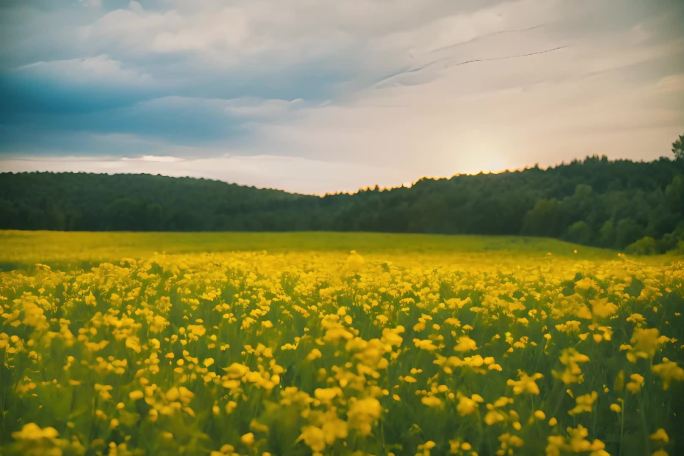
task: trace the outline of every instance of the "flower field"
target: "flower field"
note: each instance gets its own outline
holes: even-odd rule
[[[440,251],[409,237],[403,251],[399,235],[390,248],[372,248],[374,240],[357,235],[358,253],[341,244],[326,248],[293,242],[290,250],[281,244],[208,252],[206,243],[180,252],[155,253],[117,244],[115,235],[101,261],[77,247],[86,235],[72,234],[72,248],[56,253],[45,241],[46,260],[36,262],[40,244],[21,245],[9,236],[2,239],[4,272],[0,273],[0,453],[12,455],[305,455],[310,454],[507,455],[511,454],[674,455],[684,452],[684,321],[684,260],[673,256],[640,258],[602,251],[575,252],[567,243],[537,244],[507,249],[504,241],[489,249],[461,247]]]

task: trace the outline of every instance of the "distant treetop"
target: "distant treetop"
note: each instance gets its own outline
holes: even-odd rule
[[[518,234],[559,238],[580,243],[647,253],[671,250],[684,245],[684,163],[681,152],[684,134],[673,145],[678,160],[663,158],[651,162],[613,161],[597,156],[545,169],[537,167],[516,171],[462,175],[439,179],[423,178],[410,187],[382,188],[371,186],[354,194],[336,194],[323,196],[299,195],[276,190],[259,189],[207,179],[179,178],[143,174],[31,173],[0,173],[0,228],[70,230],[219,231],[285,231],[308,230],[480,234]]]
[[[673,142],[672,147],[672,151],[674,155],[676,160],[684,160],[684,134],[683,134],[678,137],[678,139]]]

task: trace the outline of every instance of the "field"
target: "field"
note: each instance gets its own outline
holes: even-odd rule
[[[533,238],[322,233],[255,234],[67,233],[3,231],[0,236],[0,453],[12,455],[167,455],[445,454],[650,455],[684,454],[684,359],[684,260],[676,256],[637,257],[550,240]]]

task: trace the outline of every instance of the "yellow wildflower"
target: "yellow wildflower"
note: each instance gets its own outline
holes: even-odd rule
[[[253,433],[252,432],[248,432],[248,433],[242,435],[240,439],[242,443],[248,446],[250,446],[254,444],[255,438]]]
[[[49,426],[44,428],[39,427],[36,423],[26,423],[20,431],[15,432],[11,433],[13,438],[19,440],[29,440],[52,439],[57,438],[59,434],[55,428]]]
[[[576,403],[575,407],[568,412],[571,415],[576,415],[582,413],[591,413],[593,408],[594,403],[598,397],[597,391],[593,391],[587,394],[581,395],[576,397]]]
[[[475,350],[477,349],[476,341],[471,338],[467,336],[462,336],[457,339],[457,344],[454,348],[455,351],[460,352],[465,352]]]
[[[539,395],[540,391],[538,386],[535,381],[544,377],[541,373],[536,373],[530,376],[523,371],[519,370],[518,372],[519,380],[507,379],[507,385],[513,387],[513,393],[516,395],[524,394],[525,393],[535,395]]]
[[[675,363],[666,358],[664,358],[662,363],[654,365],[651,368],[652,372],[660,377],[662,381],[664,390],[668,389],[673,380],[676,381],[684,381],[684,370]]]
[[[316,348],[314,348],[308,353],[306,357],[307,361],[313,361],[322,357],[322,354],[320,350]]]
[[[314,396],[319,400],[324,403],[328,403],[339,394],[341,394],[341,390],[338,388],[316,388],[314,392]]]
[[[135,390],[129,393],[129,395],[130,399],[135,400],[142,399],[144,396],[143,392],[139,390]]]
[[[554,370],[553,375],[561,380],[564,384],[580,383],[584,382],[584,378],[580,364],[585,363],[590,361],[589,357],[577,351],[573,348],[563,349],[560,357],[560,361],[566,368],[561,372]]]
[[[659,428],[653,433],[649,436],[650,440],[654,441],[659,443],[666,444],[670,441],[669,437],[667,433],[663,428]]]
[[[465,416],[473,413],[478,410],[479,406],[478,403],[482,402],[482,398],[478,395],[474,395],[470,398],[464,395],[459,397],[459,401],[457,405],[457,411],[461,416]]]
[[[428,407],[437,408],[441,407],[443,403],[442,400],[434,396],[426,396],[421,399],[422,403]]]
[[[630,374],[630,380],[625,386],[628,391],[634,394],[638,393],[641,389],[644,382],[644,378],[641,374]]]
[[[633,351],[630,351],[627,355],[628,360],[635,363],[638,358],[648,359],[652,358],[655,354],[659,344],[659,330],[656,328],[642,329],[644,328],[636,328],[633,333],[632,337],[630,341],[633,347]]]
[[[378,400],[371,397],[370,398],[358,399],[352,401],[348,412],[348,421],[351,428],[356,430],[362,435],[370,435],[374,422],[380,417],[382,409]]]

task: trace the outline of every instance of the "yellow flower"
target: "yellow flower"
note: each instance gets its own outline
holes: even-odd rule
[[[143,392],[139,390],[135,390],[129,393],[129,398],[133,400],[135,400],[142,399],[144,396]]]
[[[416,456],[428,456],[431,454],[431,450],[435,447],[436,447],[436,442],[432,441],[433,440],[429,440],[424,443],[417,446],[417,451]]]
[[[505,420],[505,415],[499,411],[495,410],[489,410],[486,414],[484,418],[484,422],[489,426],[491,426],[495,424]]]
[[[314,426],[305,426],[302,430],[302,432],[299,438],[304,441],[305,444],[315,453],[320,453],[324,450],[326,445],[325,440],[325,435],[322,429],[318,427]]]
[[[651,367],[652,372],[659,376],[663,383],[663,389],[666,390],[668,389],[673,380],[678,381],[684,381],[684,370],[675,363],[666,358],[664,358],[662,363],[654,365]]]
[[[633,333],[632,337],[630,341],[634,351],[630,351],[627,356],[630,362],[636,362],[637,358],[650,359],[655,355],[659,344],[659,330],[656,328],[642,329],[644,328],[636,328]]]
[[[461,396],[458,403],[457,407],[457,411],[461,416],[465,416],[473,413],[478,410],[479,407],[477,402],[481,402],[481,397],[478,396],[477,398],[473,397],[469,398],[465,396]],[[480,399],[479,401],[476,399]]]
[[[556,323],[555,327],[558,331],[566,333],[576,333],[580,331],[581,327],[581,322],[577,320],[570,320],[563,323],[557,324]]]
[[[249,372],[249,368],[243,364],[237,363],[232,363],[231,365],[224,369],[226,372],[226,376],[231,379],[238,379],[244,377]]]
[[[608,300],[604,298],[600,299],[596,299],[591,302],[592,308],[592,313],[595,317],[600,319],[609,317],[617,312],[618,307],[615,304],[608,302]]]
[[[320,350],[316,348],[313,348],[306,357],[307,361],[313,361],[322,357],[322,354]]]
[[[641,389],[644,382],[644,378],[641,374],[630,374],[630,380],[625,386],[628,391],[634,394],[638,393]]]
[[[356,252],[357,251],[352,250],[347,258],[345,266],[345,271],[352,274],[357,273],[362,270],[365,264],[364,258]]]
[[[52,439],[57,438],[59,434],[55,428],[51,427],[40,428],[37,424],[33,423],[26,423],[20,431],[14,432],[12,433],[12,437],[18,440],[29,440]]]
[[[538,386],[535,381],[544,377],[541,373],[536,373],[530,376],[523,371],[519,370],[518,375],[520,380],[507,379],[507,385],[512,387],[514,395],[519,395],[525,393],[535,395],[539,395],[540,391]]]
[[[546,456],[558,456],[567,452],[576,453],[582,453],[589,452],[591,456],[610,456],[605,450],[605,444],[597,438],[592,441],[587,440],[588,430],[584,427],[580,425],[576,428],[566,428],[570,438],[564,438],[563,436],[553,435],[547,437]]]
[[[327,403],[331,401],[335,397],[339,394],[341,394],[341,389],[337,388],[316,388],[314,392],[314,396],[323,403]]]
[[[442,406],[442,400],[434,396],[426,396],[421,399],[421,402],[425,405],[432,408],[438,408]]]
[[[248,446],[254,445],[253,444],[255,440],[254,434],[252,432],[248,432],[248,433],[242,435],[240,439],[242,443]]]
[[[343,439],[347,437],[348,433],[348,427],[346,422],[338,418],[334,410],[330,410],[321,417],[322,429],[326,444],[332,445],[336,439]]]
[[[403,343],[403,339],[400,335],[406,330],[403,326],[398,326],[393,329],[388,328],[384,328],[382,334],[382,341],[391,347],[399,346]]]
[[[414,337],[413,341],[415,346],[420,349],[428,351],[434,351],[438,348],[430,339],[422,340]]]
[[[627,316],[626,321],[633,323],[637,325],[644,323],[646,320],[644,316],[639,313],[633,313],[628,317]]]
[[[575,282],[575,288],[578,290],[587,291],[585,290],[595,289],[599,289],[599,287],[597,283],[592,279],[588,277],[585,277]]]
[[[658,442],[663,444],[667,444],[669,441],[669,437],[667,433],[663,428],[660,428],[653,433],[648,437],[653,441]]]
[[[582,413],[591,413],[593,408],[594,403],[598,397],[597,391],[591,391],[593,392],[583,395],[577,396],[576,401],[576,406],[568,412],[571,415],[576,415]]]
[[[457,339],[457,344],[454,348],[455,351],[460,352],[465,352],[475,350],[477,349],[476,341],[471,338],[467,336],[462,336]]]
[[[348,420],[350,428],[357,430],[362,435],[369,435],[371,432],[373,423],[380,417],[382,409],[378,400],[374,398],[365,398],[363,399],[357,399],[352,401],[348,412]]]
[[[578,352],[573,348],[566,348],[568,349],[563,349],[560,358],[560,362],[566,367],[561,373],[553,369],[553,375],[561,380],[564,384],[580,383],[584,382],[584,378],[580,364],[591,361],[588,356]]]
[[[523,447],[524,443],[523,439],[518,436],[508,433],[503,433],[497,438],[501,443],[501,450],[505,451],[514,448],[518,448]],[[513,454],[511,451],[507,454]]]
[[[187,326],[187,328],[188,338],[195,341],[200,339],[200,338],[206,334],[206,328],[202,325],[192,325],[192,324]]]
[[[37,300],[26,297],[20,301],[23,305],[24,316],[23,323],[28,326],[31,326],[40,331],[48,328],[48,323],[43,310],[37,303],[36,305]]]

